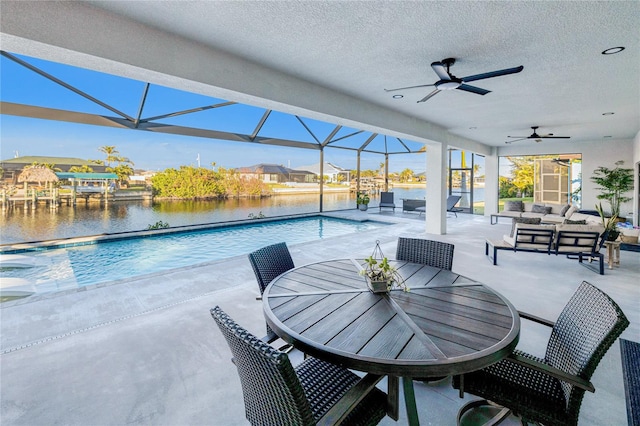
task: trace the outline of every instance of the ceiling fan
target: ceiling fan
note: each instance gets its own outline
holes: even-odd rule
[[[450,90],[457,89],[481,95],[485,95],[491,91],[466,84],[464,83],[500,76],[517,73],[523,70],[523,65],[517,67],[500,70],[458,78],[450,73],[450,67],[456,62],[455,58],[448,58],[438,62],[434,62],[430,65],[440,80],[433,84],[420,85],[404,87],[393,89],[383,89],[387,92],[424,87],[435,86],[435,90],[417,102],[419,103],[424,102],[443,90]]]
[[[543,138],[544,139],[550,138],[557,139],[569,139],[569,136],[555,136],[551,133],[544,135],[538,135],[536,130],[540,127],[538,126],[532,126],[533,132],[530,136],[506,136],[512,138],[516,138],[515,140],[505,141],[506,144],[511,144],[511,143],[529,139],[533,139],[537,142],[541,142]]]

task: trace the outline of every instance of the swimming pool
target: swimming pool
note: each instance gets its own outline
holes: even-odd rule
[[[22,253],[35,257],[36,267],[17,269],[5,269],[0,272],[0,277],[12,277],[23,278],[37,285],[38,291],[53,291],[102,283],[226,258],[248,253],[261,247],[283,241],[290,245],[374,229],[387,225],[383,222],[371,221],[357,221],[321,216],[307,217],[219,227],[196,231],[171,233],[140,238],[128,238],[75,246]]]

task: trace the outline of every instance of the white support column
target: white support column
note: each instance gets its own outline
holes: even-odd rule
[[[497,154],[497,149],[493,147],[490,155],[485,156],[485,179],[484,196],[485,206],[484,215],[489,216],[492,214],[496,214],[498,209],[499,189],[499,158]]]
[[[446,187],[447,153],[447,146],[444,144],[427,144],[426,167],[427,190],[426,193],[426,210],[425,214],[426,226],[426,232],[434,234],[446,234],[446,198],[447,194]]]

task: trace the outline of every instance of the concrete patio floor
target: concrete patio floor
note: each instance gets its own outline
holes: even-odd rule
[[[246,425],[239,379],[230,358],[229,349],[209,313],[210,308],[219,305],[241,324],[257,335],[263,335],[265,327],[257,284],[246,255],[79,290],[37,296],[0,304],[0,424],[5,425],[122,425],[127,424],[182,425]],[[580,283],[587,280],[609,294],[623,309],[631,323],[621,337],[640,342],[640,253],[622,251],[620,268],[605,271],[604,277],[564,257],[525,253],[500,252],[498,265],[494,267],[484,254],[484,238],[498,238],[510,230],[510,224],[489,225],[489,218],[462,214],[448,218],[448,234],[440,236],[424,234],[424,218],[412,213],[379,212],[371,208],[368,213],[353,211],[338,213],[344,217],[354,216],[389,221],[395,224],[363,233],[289,246],[296,265],[334,258],[369,256],[378,239],[385,254],[393,258],[398,236],[426,237],[455,243],[454,271],[486,284],[503,294],[520,310],[554,320]],[[627,421],[619,346],[616,342],[602,361],[592,379],[597,392],[585,395],[580,415],[580,425],[625,425]],[[458,408],[473,397],[459,398],[448,379],[428,385],[416,381],[416,397],[422,424],[454,425]],[[543,328],[523,321],[519,348],[542,355],[548,334]],[[398,423],[386,417],[382,425],[406,424],[406,416],[402,413]],[[514,417],[505,424],[519,424]]]

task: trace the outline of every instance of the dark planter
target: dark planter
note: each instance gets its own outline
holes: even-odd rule
[[[619,231],[615,230],[609,230],[608,234],[607,235],[607,241],[615,241],[619,237],[620,233]]]

